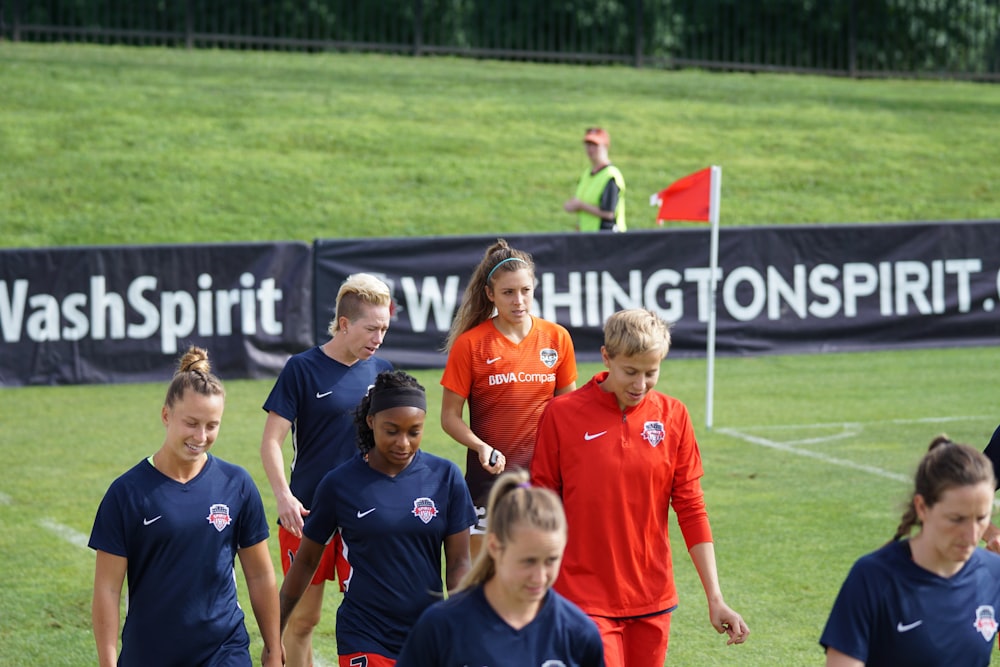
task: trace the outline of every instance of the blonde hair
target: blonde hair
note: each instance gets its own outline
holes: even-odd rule
[[[652,350],[660,350],[661,359],[667,356],[671,344],[670,325],[655,313],[646,309],[631,309],[619,311],[610,316],[604,326],[604,347],[608,356],[613,358],[619,355],[628,356],[643,354]]]
[[[386,283],[371,274],[363,273],[359,273],[349,276],[340,287],[336,298],[334,318],[328,323],[328,334],[332,337],[336,335],[340,317],[346,317],[349,322],[353,322],[363,315],[365,306],[391,306],[391,293]]]
[[[988,483],[991,489],[995,486],[995,478],[992,462],[980,451],[970,446],[951,441],[947,435],[941,434],[932,440],[926,453],[918,465],[914,482],[914,490],[905,509],[892,541],[896,541],[909,536],[915,526],[921,525],[914,503],[914,495],[921,495],[928,508],[933,507],[940,499],[944,492],[954,488],[977,485],[983,483]]]
[[[490,246],[486,251],[483,258],[474,270],[463,296],[462,302],[453,320],[443,351],[447,353],[461,334],[489,319],[494,312],[494,305],[486,295],[486,286],[492,287],[498,273],[527,269],[534,278],[535,272],[534,260],[529,253],[511,248],[505,239],[499,238],[496,243]]]
[[[549,489],[528,486],[529,474],[524,469],[502,473],[492,486],[487,505],[487,535],[494,534],[502,547],[511,542],[514,530],[520,526],[527,526],[541,531],[567,533],[567,524],[565,514],[559,497]],[[459,584],[456,591],[485,583],[496,574],[496,564],[485,545],[479,552],[471,568]]]
[[[191,345],[179,361],[178,367],[168,388],[164,405],[171,409],[177,401],[181,400],[186,390],[190,389],[195,392],[205,396],[218,395],[225,396],[225,391],[220,379],[211,373],[211,368],[207,350]]]

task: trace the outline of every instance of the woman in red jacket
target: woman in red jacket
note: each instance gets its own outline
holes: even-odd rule
[[[655,391],[661,364],[671,345],[668,325],[652,311],[637,309],[617,312],[606,321],[602,359],[607,369],[578,390],[551,400],[541,416],[531,474],[533,483],[556,490],[565,505],[569,537],[562,569],[554,588],[590,615],[601,629],[607,666],[663,667],[667,649],[671,613],[678,604],[667,532],[669,509],[673,505],[683,537],[707,596],[710,620],[717,632],[728,634],[728,644],[744,643],[750,631],[741,616],[726,604],[719,585],[711,530],[700,484],[702,465],[688,410],[679,400]]]

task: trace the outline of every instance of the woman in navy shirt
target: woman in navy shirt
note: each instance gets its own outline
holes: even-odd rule
[[[528,486],[528,472],[521,470],[501,475],[492,488],[488,502],[485,545],[456,594],[426,610],[409,635],[396,667],[460,667],[464,665],[517,665],[527,667],[558,665],[562,667],[604,667],[603,640],[594,622],[578,608],[550,588],[558,575],[567,536],[566,520],[559,498],[550,490]]]
[[[826,667],[872,667],[961,665],[965,667],[988,667],[996,640],[997,613],[1000,608],[1000,556],[977,547],[990,523],[994,490],[994,470],[989,460],[978,450],[940,436],[932,442],[916,471],[914,493],[891,543],[855,562],[836,600],[820,642],[826,649]],[[917,533],[910,537],[913,527],[918,527]]]
[[[444,551],[446,585],[452,590],[470,568],[469,531],[476,518],[472,500],[457,464],[420,450],[426,412],[425,390],[413,377],[401,371],[381,372],[358,407],[356,417],[360,454],[326,474],[318,485],[303,531],[303,539],[280,590],[282,628],[312,578],[330,538],[339,530],[350,571],[335,623],[339,665],[392,666],[407,634],[422,611],[442,596],[441,555]]]
[[[220,381],[211,372],[206,350],[189,347],[169,387],[161,413],[166,436],[160,449],[111,483],[98,511],[88,545],[97,551],[92,613],[99,667],[123,667],[217,665],[250,667],[249,638],[237,597],[234,562],[237,556],[243,569],[253,611],[264,643],[262,665],[273,667],[283,664],[275,574],[267,545],[268,529],[262,502],[253,480],[244,469],[208,454],[219,432],[224,405],[224,391]],[[121,593],[126,574],[128,581],[128,610],[121,636],[121,654],[117,656]]]

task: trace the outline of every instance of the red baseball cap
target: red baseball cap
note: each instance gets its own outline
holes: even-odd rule
[[[584,142],[587,143],[592,143],[605,146],[610,146],[610,138],[608,133],[604,129],[597,127],[592,128],[588,128],[585,133]]]

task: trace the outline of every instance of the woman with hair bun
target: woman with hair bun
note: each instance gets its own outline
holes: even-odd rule
[[[168,389],[160,416],[166,432],[162,447],[113,482],[98,509],[88,546],[97,551],[92,612],[93,629],[100,667],[145,667],[149,665],[205,665],[250,666],[249,638],[237,597],[234,560],[238,557],[244,573],[252,607],[264,645],[261,663],[268,667],[282,665],[276,580],[267,542],[269,534],[264,508],[256,486],[246,470],[209,454],[221,426],[225,395],[221,382],[211,373],[207,351],[192,346],[184,355]],[[117,650],[122,586],[128,576],[128,612],[121,634],[121,654]]]
[[[442,665],[560,665],[564,667],[604,667],[602,640],[595,624],[584,613],[550,588],[558,575],[567,536],[566,520],[559,498],[549,490],[528,485],[528,473],[522,470],[502,474],[493,486],[489,496],[485,545],[455,594],[425,611],[411,632],[399,658],[398,667],[434,667]]]

